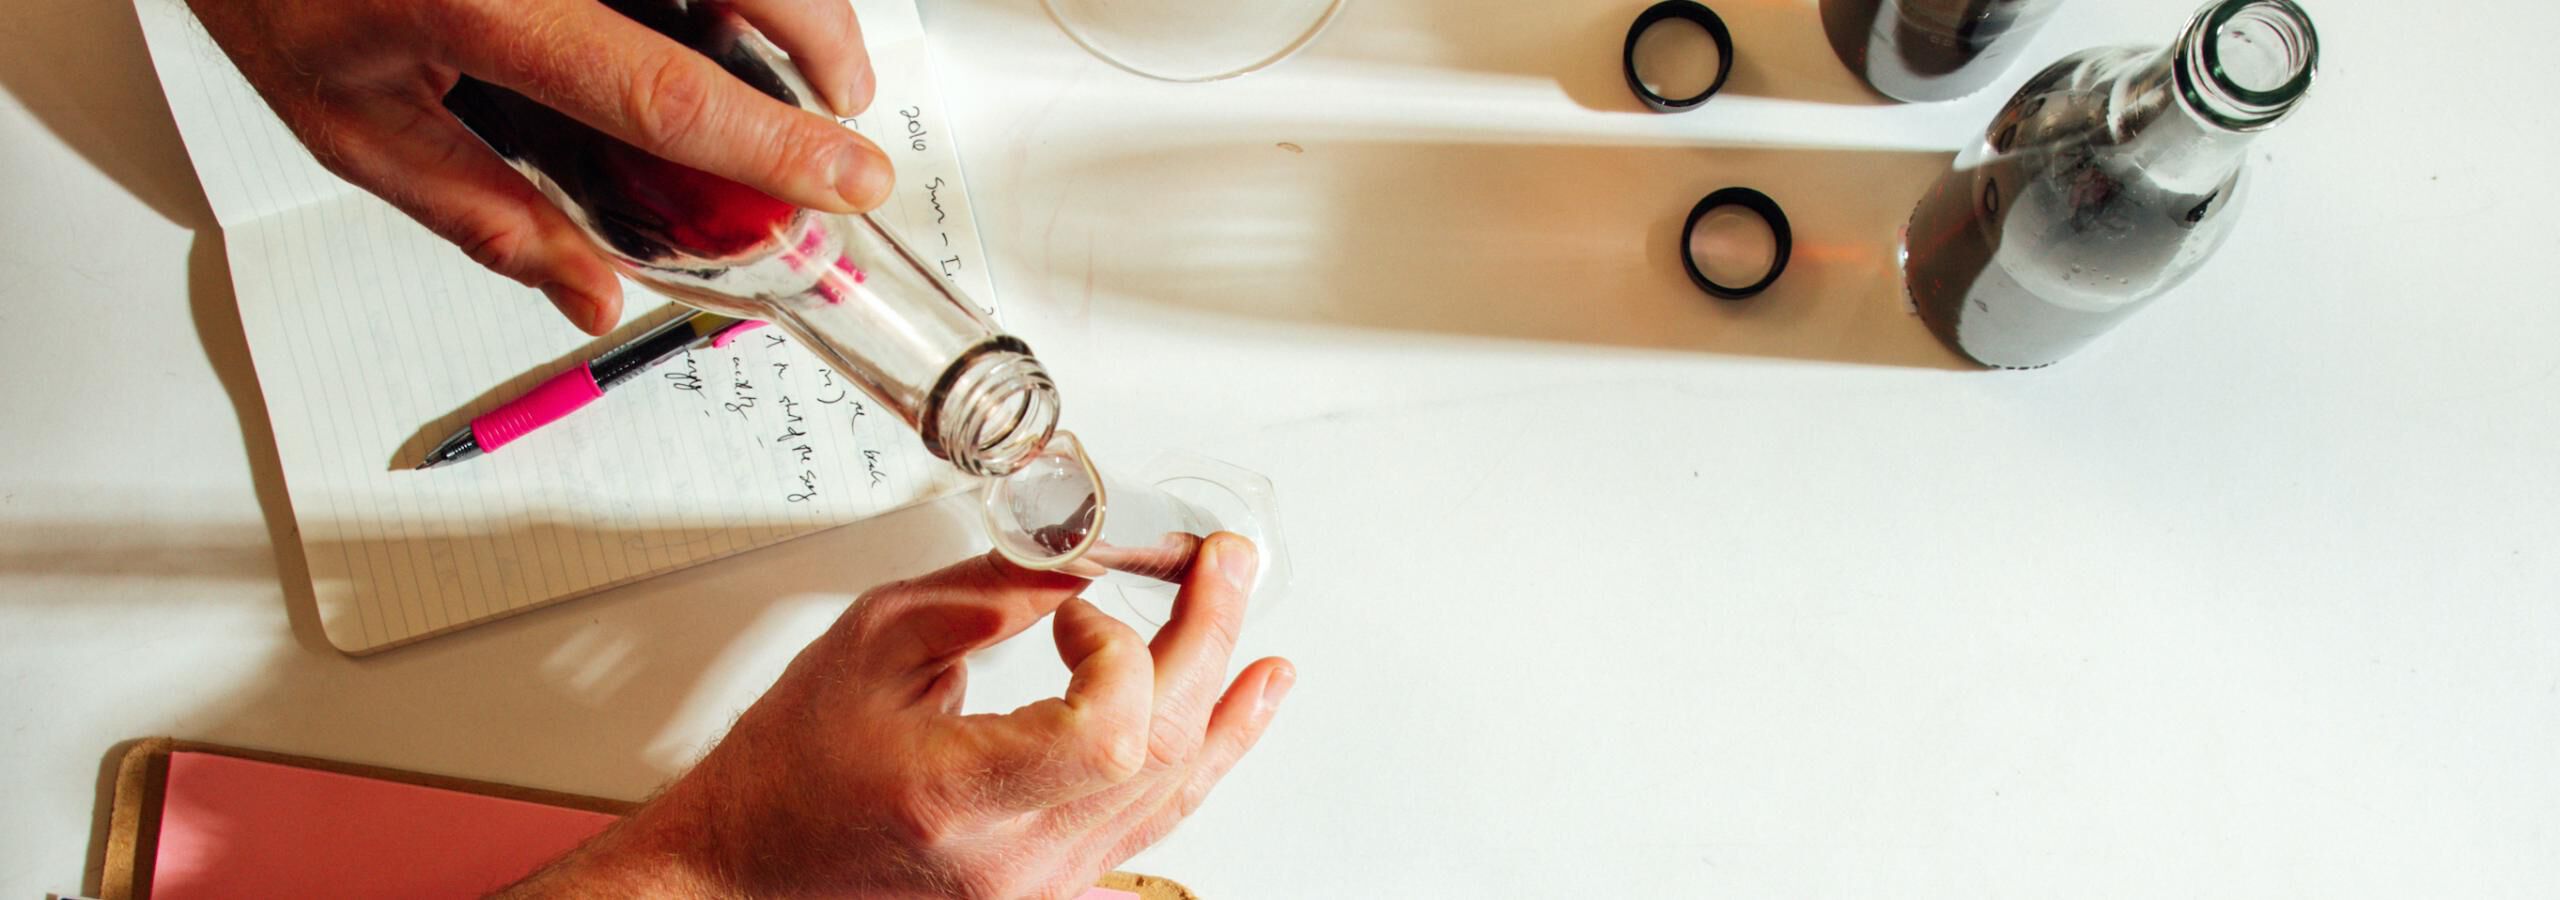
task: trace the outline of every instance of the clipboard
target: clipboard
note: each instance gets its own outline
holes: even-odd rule
[[[638,807],[637,803],[481,781],[161,737],[135,741],[118,759],[99,883],[99,900],[149,900],[158,858],[172,754],[195,754],[350,777],[366,781],[445,791],[615,817],[626,815]],[[1104,877],[1097,886],[1136,894],[1143,900],[1200,900],[1191,890],[1166,878],[1115,872]]]

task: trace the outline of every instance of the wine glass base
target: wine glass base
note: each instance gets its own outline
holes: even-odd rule
[[[1198,511],[1212,527],[1249,539],[1257,549],[1257,568],[1247,604],[1246,622],[1258,621],[1285,597],[1293,573],[1287,543],[1280,526],[1275,490],[1268,479],[1256,473],[1218,461],[1181,453],[1156,460],[1138,478]],[[1105,583],[1118,592],[1122,606],[1145,623],[1159,627],[1168,621],[1179,587],[1168,584],[1135,585],[1117,581]]]

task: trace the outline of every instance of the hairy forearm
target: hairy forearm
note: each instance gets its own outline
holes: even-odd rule
[[[718,852],[710,844],[713,831],[698,783],[682,781],[638,811],[554,862],[491,896],[490,900],[619,900],[626,897],[647,900],[705,900],[743,896],[719,876]]]

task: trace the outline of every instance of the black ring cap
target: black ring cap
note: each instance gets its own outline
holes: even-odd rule
[[[1622,65],[1627,83],[1642,102],[1657,113],[1685,112],[1697,108],[1723,88],[1734,66],[1734,44],[1729,30],[1724,21],[1710,8],[1692,0],[1664,0],[1641,13],[1629,29],[1622,54]],[[1715,80],[1702,92],[1690,98],[1666,98],[1648,87],[1639,73],[1636,58],[1638,42],[1643,35],[1660,22],[1675,18],[1695,22],[1710,35],[1719,53],[1719,66]]]
[[[1693,208],[1680,235],[1679,257],[1690,279],[1703,291],[1721,299],[1732,300],[1748,299],[1765,291],[1782,276],[1790,260],[1792,249],[1792,234],[1788,220],[1779,205],[1765,194],[1749,188],[1731,187],[1710,193]],[[1767,273],[1757,282],[1741,287],[1723,285],[1710,280],[1698,265],[1693,243],[1697,229],[1708,214],[1725,206],[1749,210],[1760,217],[1770,228],[1775,245],[1772,263]]]

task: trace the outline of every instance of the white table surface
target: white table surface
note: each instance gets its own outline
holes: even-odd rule
[[[1961,372],[1900,309],[1889,280],[1891,232],[1941,157],[2027,73],[1952,106],[1874,106],[1824,50],[1810,0],[1721,0],[1743,46],[1730,94],[1687,117],[1639,115],[1614,69],[1622,27],[1644,4],[1361,0],[1311,54],[1258,77],[1201,87],[1146,83],[1083,56],[1025,0],[926,0],[1003,302],[1069,391],[1070,419],[1109,458],[1185,447],[1265,471],[1281,485],[1298,571],[1293,593],[1250,628],[1243,652],[1294,657],[1303,681],[1265,742],[1183,832],[1131,864],[1228,899],[1376,896],[2553,896],[2560,884],[2560,311],[2553,298],[2556,120],[2542,108],[2560,13],[2544,2],[2312,3],[2328,44],[2323,78],[2300,117],[2265,138],[2247,221],[2204,274],[2094,350],[2037,374]],[[102,827],[101,772],[117,741],[164,734],[629,798],[668,778],[862,588],[970,553],[976,542],[949,507],[908,513],[368,659],[342,658],[285,599],[290,525],[219,244],[127,10],[117,0],[23,0],[0,24],[0,384],[0,898],[79,889]],[[1669,251],[1680,216],[1706,189],[1756,184],[1790,205],[1803,243],[1787,283],[1752,305],[1715,305],[1686,286]],[[2032,55],[2173,34],[2187,0],[2071,4]],[[977,706],[1006,706],[1062,680],[1046,648],[1017,642],[981,662]]]

